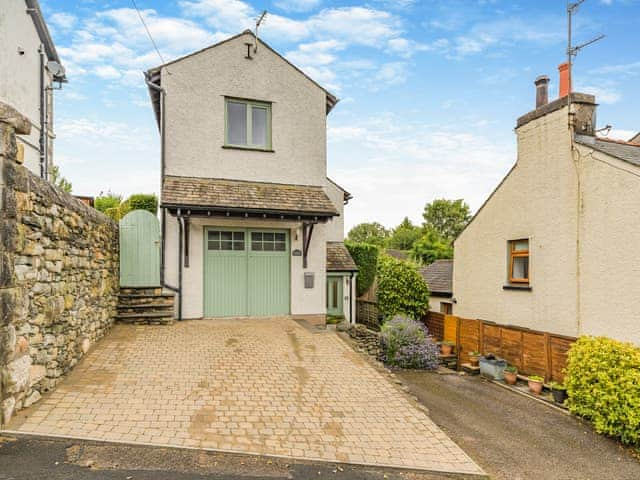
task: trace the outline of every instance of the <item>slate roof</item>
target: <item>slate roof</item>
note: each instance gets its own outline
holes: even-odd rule
[[[358,270],[356,265],[349,252],[343,242],[327,242],[326,252],[327,258],[327,262],[326,271],[345,271],[349,272]]]
[[[294,214],[326,217],[339,216],[338,212],[324,191],[322,187],[318,186],[283,184],[193,177],[165,176],[162,188],[162,207],[206,207],[220,210]]]
[[[640,166],[640,145],[632,144],[628,142],[619,141],[597,137],[582,135],[576,135],[576,142],[589,147],[637,166]]]
[[[442,260],[437,260],[425,267],[420,268],[419,271],[432,293],[437,294],[446,294],[450,295],[452,292],[452,282],[453,260],[449,259],[440,259]]]

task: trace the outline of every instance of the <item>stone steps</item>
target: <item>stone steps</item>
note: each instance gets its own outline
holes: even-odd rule
[[[172,324],[174,320],[174,309],[175,295],[160,288],[122,288],[118,297],[117,313],[116,320],[123,323],[162,325]]]

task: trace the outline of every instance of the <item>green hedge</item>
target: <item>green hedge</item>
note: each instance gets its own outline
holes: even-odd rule
[[[139,210],[147,210],[153,214],[157,214],[158,206],[158,200],[155,194],[133,194],[127,199],[128,207],[127,205],[128,211]]]
[[[624,343],[604,337],[581,337],[569,350],[565,381],[569,398],[567,402],[570,411],[591,421],[597,432],[618,438],[625,444],[640,446],[640,348],[628,343]]]
[[[381,312],[388,318],[398,314],[403,314],[415,320],[420,320],[428,310],[429,304],[429,290],[415,264],[399,260],[383,254],[378,260],[377,277],[377,292],[378,306]]]
[[[357,295],[360,296],[367,292],[375,280],[379,253],[379,248],[375,245],[345,241],[346,246],[359,269],[356,281],[356,285]]]

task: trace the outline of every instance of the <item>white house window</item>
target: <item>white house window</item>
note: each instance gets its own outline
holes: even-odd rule
[[[227,98],[225,101],[225,146],[267,150],[271,149],[271,103],[246,100],[233,99]]]
[[[523,284],[529,284],[529,243],[528,239],[521,239],[509,241],[509,279],[510,283]]]

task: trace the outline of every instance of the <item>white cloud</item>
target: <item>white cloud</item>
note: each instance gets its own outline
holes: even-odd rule
[[[640,62],[633,62],[625,64],[608,65],[597,68],[590,71],[591,74],[601,75],[614,74],[621,77],[634,77],[640,75]]]
[[[590,85],[585,85],[581,86],[577,86],[575,91],[577,91],[593,95],[595,95],[597,102],[604,104],[614,104],[618,102],[622,99],[622,94],[610,86],[600,85],[602,86]]]
[[[381,88],[379,84],[386,85],[397,85],[405,82],[408,74],[407,64],[404,62],[391,62],[382,65],[375,75],[374,78],[374,83],[371,87],[375,90]]]
[[[70,77],[92,74],[106,80],[121,82],[125,85],[144,87],[141,71],[162,63],[135,10],[127,8],[120,8],[98,12],[84,21],[74,33],[70,44],[57,47]],[[192,21],[178,18],[158,15],[155,10],[148,9],[141,12],[165,60],[170,59],[213,43],[215,36]]]
[[[321,0],[280,0],[275,2],[275,5],[279,8],[286,11],[301,12],[310,10],[318,6],[321,2]]]
[[[391,114],[381,114],[378,118],[366,119],[359,123],[329,127],[328,131],[330,167],[332,178],[348,187],[354,198],[345,212],[347,228],[363,221],[377,220],[389,227],[400,222],[403,216],[408,214],[413,221],[420,223],[424,204],[436,198],[464,198],[476,210],[515,161],[515,145],[509,142],[505,144],[479,134],[460,131],[453,126],[431,125],[402,120]]]
[[[117,69],[111,65],[101,65],[95,67],[93,71],[94,74],[101,78],[110,80],[114,79],[118,79],[121,77],[121,73]]]
[[[56,27],[60,28],[62,30],[69,30],[75,25],[77,21],[77,17],[71,14],[60,12],[51,15],[48,19],[49,22]]]
[[[382,46],[391,38],[399,36],[402,31],[400,18],[388,12],[372,8],[355,6],[324,9],[306,19],[298,20],[275,14],[267,15],[261,34],[266,38],[278,38],[283,35],[293,41],[300,41],[309,39],[328,40],[332,39],[358,45]],[[247,28],[253,28],[259,12],[242,0],[184,0],[180,4],[186,14],[192,16],[203,17],[209,25],[226,32],[237,32]]]
[[[455,57],[461,57],[481,53],[491,48],[512,46],[521,43],[552,44],[564,40],[562,26],[560,17],[544,17],[535,21],[518,18],[511,18],[479,23],[475,24],[469,31],[452,39],[450,50],[446,53]]]

